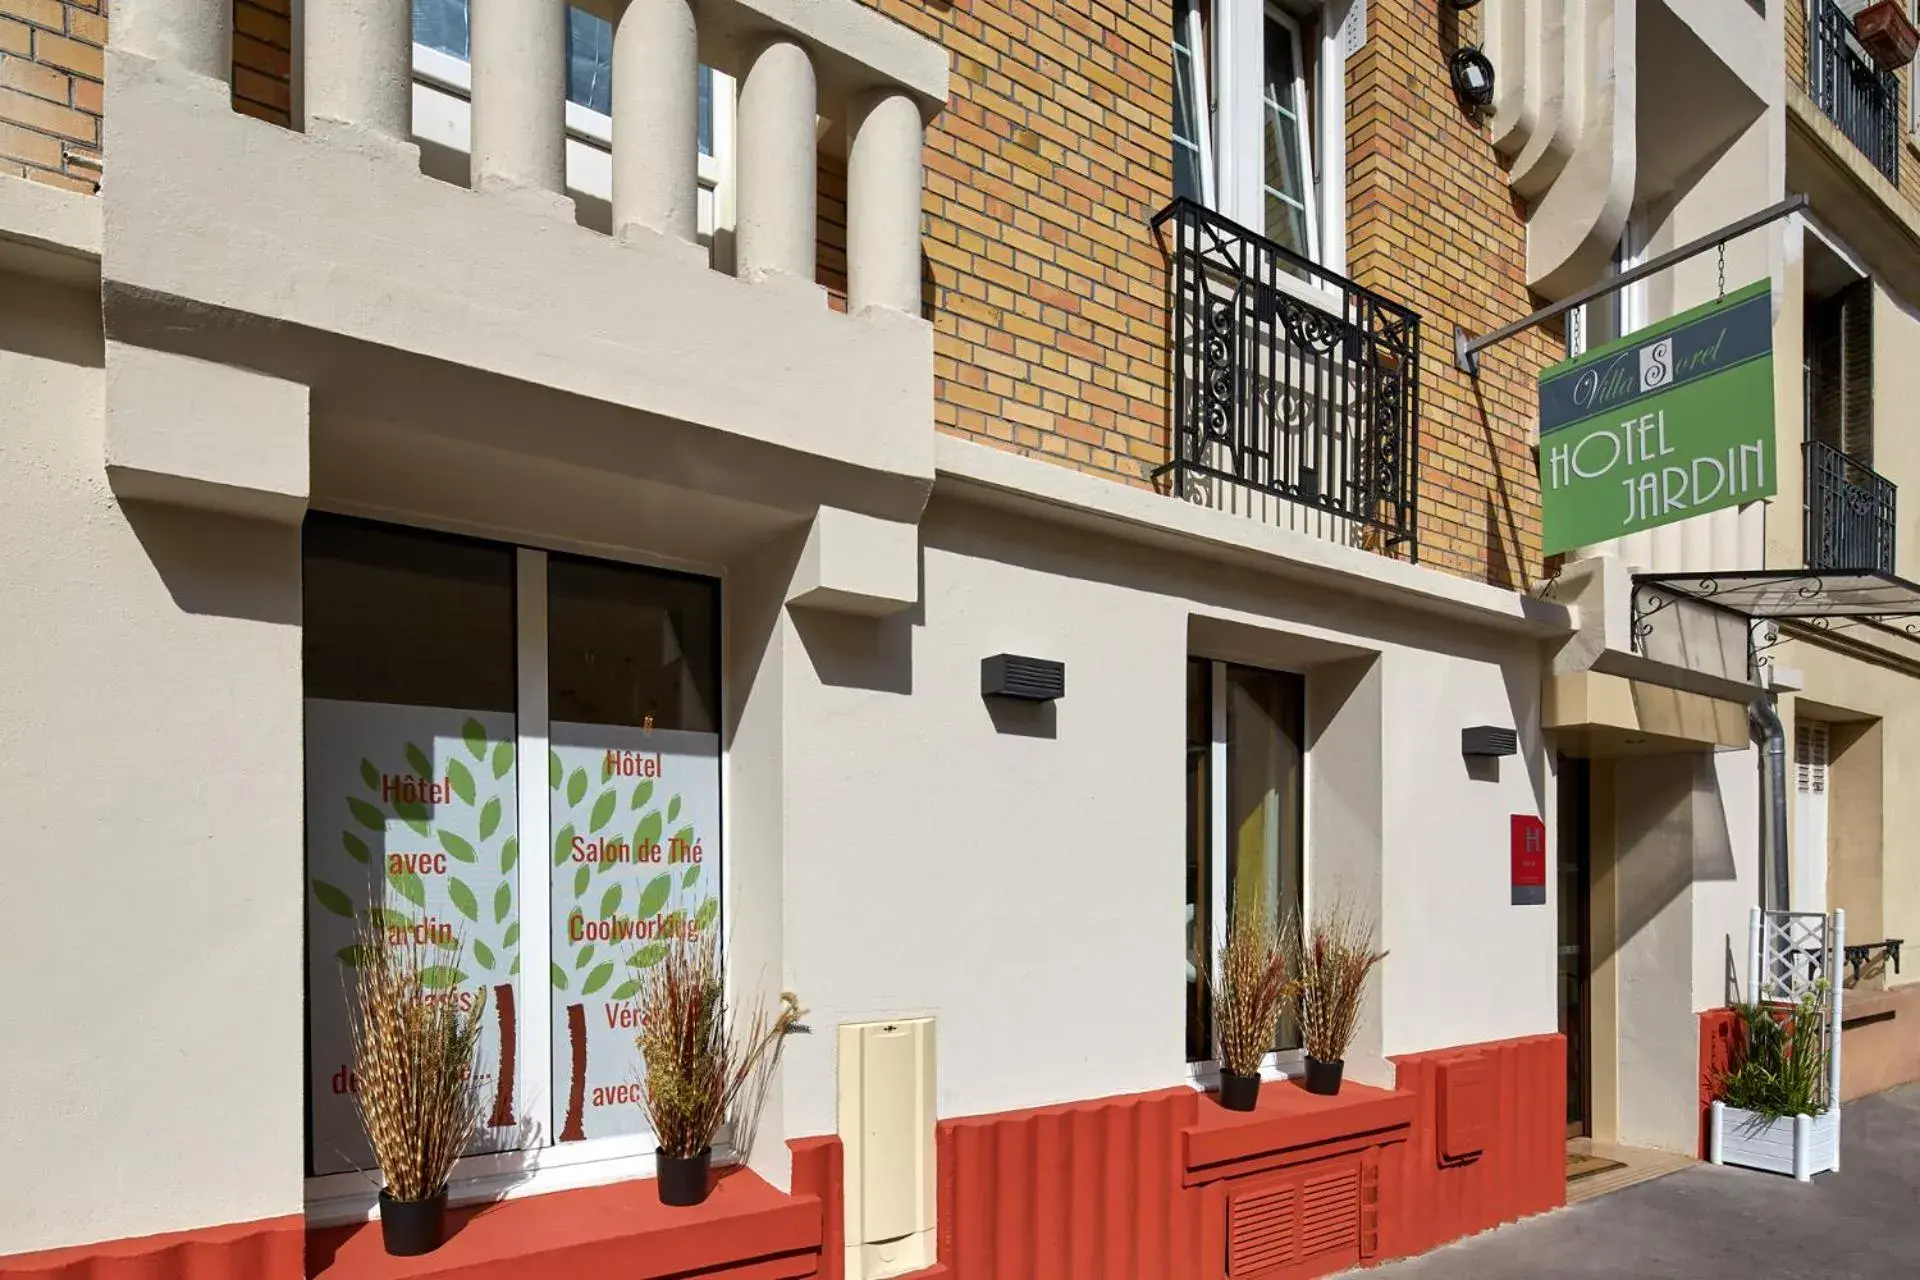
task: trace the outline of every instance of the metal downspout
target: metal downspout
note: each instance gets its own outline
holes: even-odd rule
[[[1790,909],[1787,825],[1787,782],[1784,727],[1770,695],[1763,693],[1753,698],[1748,707],[1751,724],[1760,735],[1764,754],[1763,787],[1770,817],[1766,834],[1766,876],[1770,883],[1770,908],[1783,911]]]

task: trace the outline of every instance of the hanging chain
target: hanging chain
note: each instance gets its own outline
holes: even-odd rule
[[[1723,240],[1718,247],[1718,287],[1717,300],[1724,300],[1726,292],[1726,245]]]

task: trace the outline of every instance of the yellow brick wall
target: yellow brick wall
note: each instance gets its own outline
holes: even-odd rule
[[[93,193],[99,186],[102,95],[102,49],[106,40],[105,0],[0,0],[0,172],[84,193]]]
[[[1369,0],[1367,41],[1347,66],[1348,126],[1349,273],[1356,281],[1413,307],[1422,317],[1420,522],[1422,561],[1461,575],[1520,590],[1537,580],[1542,566],[1539,486],[1532,447],[1539,371],[1565,355],[1563,332],[1556,326],[1537,329],[1483,353],[1478,383],[1453,369],[1454,326],[1481,334],[1520,317],[1539,305],[1526,288],[1526,228],[1484,127],[1460,110],[1446,70],[1453,47],[1478,41],[1478,9],[1460,16],[1432,0]]]
[[[1171,1],[1021,0],[869,0],[876,8],[945,43],[953,63],[952,103],[928,132],[925,255],[936,346],[939,428],[1143,487],[1169,453],[1169,403],[1164,258],[1146,223],[1171,200]],[[1537,370],[1564,354],[1558,331],[1538,332],[1488,355],[1478,392],[1450,366],[1454,323],[1482,332],[1533,309],[1524,281],[1524,225],[1482,127],[1463,116],[1449,88],[1446,59],[1457,33],[1451,9],[1432,0],[1371,0],[1368,41],[1348,67],[1350,272],[1357,281],[1422,312],[1422,466],[1419,492],[1422,560],[1463,576],[1521,588],[1540,574],[1539,495],[1530,443]]]
[[[1126,483],[1143,486],[1168,452],[1163,259],[1146,223],[1171,197],[1171,0],[1140,4],[1088,0],[869,0],[876,8],[946,45],[953,73],[950,105],[929,131],[926,152],[926,287],[936,334],[937,422],[941,430],[1046,457]]]

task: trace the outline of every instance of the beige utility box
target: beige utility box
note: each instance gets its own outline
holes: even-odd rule
[[[931,1017],[840,1025],[838,1029],[838,1131],[844,1147],[846,1274],[849,1280],[878,1280],[927,1267],[935,1262],[935,1036]]]

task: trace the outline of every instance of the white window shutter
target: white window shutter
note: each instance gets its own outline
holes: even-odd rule
[[[1827,724],[1821,721],[1801,720],[1796,724],[1795,739],[1796,791],[1804,795],[1825,795],[1827,788],[1829,756],[1829,737]]]
[[[1344,57],[1351,58],[1357,54],[1365,42],[1367,22],[1367,0],[1351,0],[1339,28],[1340,47]]]

